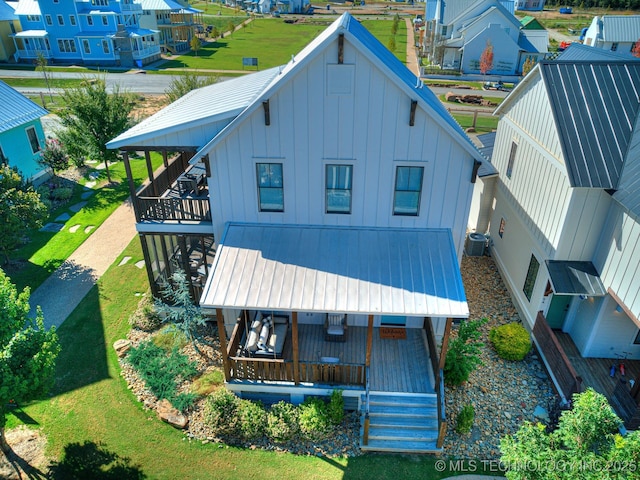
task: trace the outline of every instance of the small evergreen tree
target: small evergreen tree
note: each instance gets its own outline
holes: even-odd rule
[[[446,354],[444,372],[444,377],[447,384],[452,386],[459,385],[467,381],[470,374],[476,367],[482,364],[479,355],[484,344],[478,340],[481,336],[480,327],[488,321],[484,317],[483,319],[470,321],[462,320],[459,326],[457,337],[450,341],[448,350]]]

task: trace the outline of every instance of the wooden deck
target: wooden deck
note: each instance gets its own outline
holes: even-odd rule
[[[420,329],[407,329],[407,340],[389,339],[380,339],[379,328],[374,328],[370,372],[370,387],[371,391],[413,393],[434,393],[434,379],[429,360],[429,354]],[[341,363],[364,364],[366,355],[367,328],[349,326],[347,342],[328,342],[324,340],[324,330],[322,325],[299,324],[299,341],[300,361],[317,362],[322,357],[338,357]],[[291,358],[290,343],[288,338],[286,351],[287,358]]]
[[[616,375],[612,378],[609,374],[612,363],[618,364],[618,359],[600,358],[585,358],[581,356],[579,351],[569,334],[556,331],[555,334],[564,350],[577,372],[583,378],[583,390],[587,387],[591,386],[595,390],[610,398],[617,384],[623,379],[627,381],[631,379],[637,380],[640,375],[640,361],[636,360],[625,360],[626,372],[626,376],[622,377],[618,369],[616,369]]]

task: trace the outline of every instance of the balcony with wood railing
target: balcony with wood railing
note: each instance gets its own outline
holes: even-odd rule
[[[204,166],[190,165],[188,155],[181,153],[166,162],[164,166],[149,175],[149,180],[142,185],[136,192],[134,206],[137,222],[211,222],[211,215],[208,190]]]

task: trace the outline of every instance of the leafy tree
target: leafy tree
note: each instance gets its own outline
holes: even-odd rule
[[[35,320],[28,317],[30,309],[29,302],[30,293],[28,288],[19,294],[4,272],[0,269],[0,415],[0,448],[5,452],[10,451],[4,434],[8,405],[28,401],[44,395],[53,384],[56,359],[60,349],[54,326],[45,331],[42,313],[39,308]]]
[[[175,101],[189,92],[195,89],[203,87],[218,82],[218,76],[199,76],[197,72],[185,71],[182,75],[174,77],[169,87],[165,92],[171,102]]]
[[[35,62],[36,64],[36,70],[42,71],[46,86],[49,92],[50,101],[53,102],[48,65],[48,60],[41,51],[38,51]]]
[[[193,345],[195,350],[199,352],[197,343],[204,343],[204,339],[200,333],[200,329],[205,325],[206,319],[202,313],[200,307],[194,303],[191,297],[189,285],[187,279],[186,274],[183,269],[178,269],[170,276],[170,282],[166,282],[161,291],[162,296],[169,301],[173,305],[168,305],[159,299],[155,299],[154,305],[158,314],[163,318],[163,322],[169,323],[185,336]]]
[[[229,33],[229,35],[232,35],[234,31],[235,27],[235,26],[234,22],[230,20],[227,25],[227,29]]]
[[[396,43],[395,36],[391,36],[388,41],[387,46],[388,49],[392,52],[394,52],[396,49]]]
[[[493,69],[494,60],[494,56],[493,47],[490,41],[488,39],[485,48],[480,57],[479,64],[480,74],[485,75]]]
[[[115,86],[110,95],[107,91],[104,77],[86,77],[79,87],[67,89],[62,95],[65,106],[58,114],[64,129],[58,135],[69,155],[77,165],[83,163],[86,158],[92,158],[104,162],[108,180],[111,183],[111,179],[108,162],[118,160],[118,151],[107,149],[106,143],[124,131],[131,126],[130,114],[135,104],[135,97],[130,93],[120,91],[119,87]]]
[[[4,264],[9,263],[9,252],[15,248],[19,240],[29,231],[42,226],[48,215],[48,209],[43,203],[39,194],[30,186],[26,186],[17,170],[6,165],[0,167],[0,226],[0,252],[4,257]],[[0,322],[4,319],[0,315]]]
[[[478,340],[481,334],[480,327],[488,321],[485,317],[484,319],[470,321],[462,320],[459,326],[457,337],[450,341],[445,360],[444,373],[445,382],[449,385],[459,385],[467,381],[470,374],[478,365],[482,364],[479,355],[484,344]]]
[[[46,141],[45,147],[42,151],[39,163],[47,167],[51,168],[55,175],[59,172],[69,168],[69,158],[63,147],[62,143],[57,138],[48,138]]]
[[[547,433],[545,425],[526,422],[514,436],[507,436],[501,440],[501,460],[508,469],[506,476],[509,480],[572,480],[577,478],[584,479],[618,479],[637,478],[638,472],[634,470],[640,463],[640,432],[635,431],[621,437],[618,429],[621,423],[604,396],[590,388],[583,393],[574,395],[574,409],[562,412],[558,428],[553,432]]]
[[[211,31],[210,36],[210,37],[215,39],[216,38],[220,36],[220,34],[218,28],[215,26],[214,25]]]
[[[523,77],[525,76],[532,70],[536,63],[533,59],[532,57],[528,56],[525,61],[523,65],[522,73]]]
[[[634,57],[640,58],[640,39],[636,41],[632,47],[631,52]]]
[[[190,42],[190,46],[191,48],[194,52],[196,56],[198,55],[198,51],[200,50],[202,46],[202,42],[201,41],[198,37],[194,35],[191,40]]]

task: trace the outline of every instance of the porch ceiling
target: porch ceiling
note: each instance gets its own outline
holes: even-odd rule
[[[204,308],[256,309],[307,312],[336,312],[414,316],[468,317],[469,312],[458,263],[450,231],[446,229],[389,229],[322,226],[243,224],[228,224],[221,241],[200,302]]]

